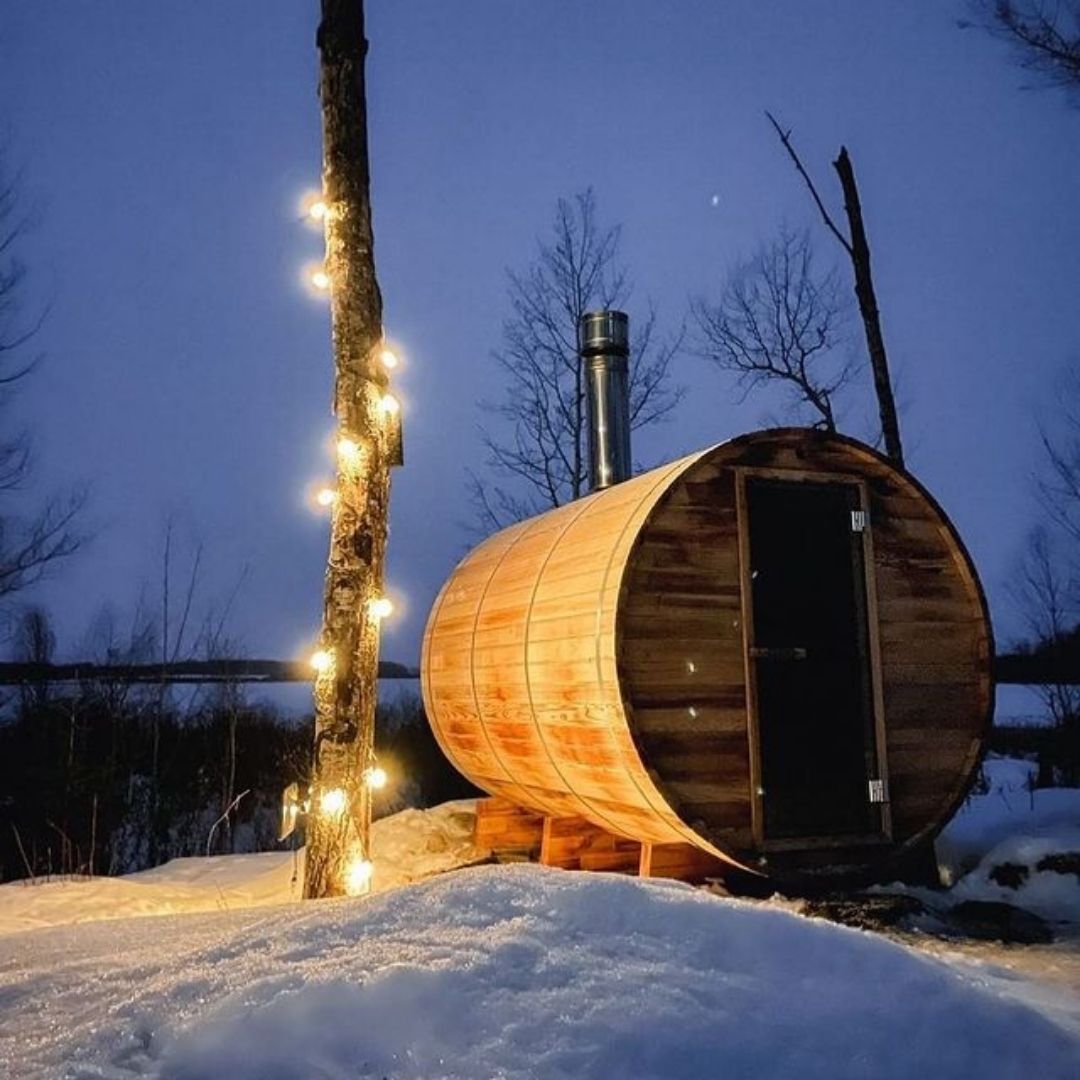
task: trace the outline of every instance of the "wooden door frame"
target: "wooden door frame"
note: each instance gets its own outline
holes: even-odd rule
[[[892,835],[878,605],[869,494],[865,479],[845,473],[747,466],[734,466],[737,519],[742,638],[745,679],[749,757],[751,825],[754,844],[758,851],[860,846],[891,842]],[[877,772],[884,785],[884,800],[880,805],[881,830],[867,835],[786,838],[770,841],[765,834],[764,797],[762,778],[757,676],[756,665],[750,655],[754,635],[753,602],[751,582],[749,517],[747,509],[746,486],[748,477],[820,484],[842,483],[854,487],[858,493],[858,504],[865,516],[865,527],[861,533],[871,702]]]

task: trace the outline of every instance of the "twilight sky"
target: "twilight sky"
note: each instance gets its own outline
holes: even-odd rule
[[[885,334],[899,386],[908,465],[941,501],[970,548],[988,591],[999,638],[1018,630],[1004,586],[1034,512],[1029,478],[1038,461],[1036,417],[1052,414],[1054,376],[1080,356],[1079,112],[1054,91],[1031,91],[999,42],[956,27],[963,0],[791,0],[767,4],[736,0],[368,0],[371,145],[377,261],[389,336],[401,346],[407,467],[395,472],[388,583],[401,612],[385,624],[384,657],[415,663],[426,612],[445,575],[467,547],[464,467],[480,462],[478,399],[500,393],[491,353],[507,311],[505,269],[527,264],[560,196],[594,185],[602,220],[624,224],[624,255],[636,284],[630,318],[651,298],[669,326],[684,317],[690,297],[716,292],[727,269],[786,223],[812,226],[822,257],[838,254],[762,113],[768,107],[784,121],[837,216],[843,213],[830,161],[843,141],[853,155],[869,229]],[[37,344],[47,357],[16,407],[37,438],[41,490],[83,479],[92,483],[95,542],[43,592],[70,655],[102,602],[129,613],[144,582],[155,605],[164,522],[173,515],[184,560],[198,539],[205,544],[204,604],[223,599],[248,564],[231,629],[253,655],[296,656],[317,633],[327,524],[304,504],[310,483],[329,474],[331,364],[326,306],[301,285],[302,265],[320,256],[321,238],[299,221],[298,200],[319,181],[316,0],[191,0],[180,5],[127,0],[8,0],[0,11],[0,125],[38,223],[21,250],[32,271],[27,303],[52,303]],[[636,441],[634,456],[650,465],[765,424],[779,410],[767,397],[740,403],[726,378],[688,354],[676,374],[691,391],[676,420]],[[866,382],[847,401],[844,430],[873,437],[873,405]]]

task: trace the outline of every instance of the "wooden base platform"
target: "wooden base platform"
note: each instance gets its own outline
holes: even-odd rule
[[[710,878],[721,878],[732,868],[722,861],[688,844],[650,844],[615,836],[578,817],[562,818],[544,817],[498,796],[478,800],[474,840],[477,846],[488,849],[501,859],[538,861],[542,865],[576,870],[617,872],[646,877],[661,877],[697,883]]]

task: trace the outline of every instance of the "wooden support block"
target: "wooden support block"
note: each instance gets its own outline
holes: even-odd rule
[[[640,845],[636,842],[612,835],[580,817],[555,818],[546,817],[544,821],[540,860],[543,865],[569,869],[616,871],[635,873],[640,860]]]
[[[639,876],[668,878],[690,882],[700,882],[709,877],[723,877],[726,870],[730,870],[730,865],[706,852],[689,844],[655,844],[643,843],[641,847],[641,855],[639,867]]]
[[[584,871],[600,871],[636,874],[639,868],[641,846],[637,841],[618,840],[611,851],[582,851],[580,858],[580,868]]]
[[[509,854],[532,858],[540,851],[544,820],[541,814],[520,807],[506,799],[497,796],[477,800],[474,833],[474,845],[500,855]]]

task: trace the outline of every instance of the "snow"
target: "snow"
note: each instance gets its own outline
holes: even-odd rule
[[[937,853],[946,883],[953,885],[947,895],[950,904],[968,900],[1000,901],[1024,908],[1050,921],[1080,923],[1080,874],[1053,870],[1043,862],[1049,856],[1080,853],[1080,789],[1060,788],[1030,789],[1029,781],[1036,768],[1032,762],[1012,759],[988,759],[983,766],[989,782],[988,792],[971,796],[937,840]],[[1005,865],[1020,869],[1020,879],[1013,888],[994,878]],[[919,891],[922,899],[934,898]]]
[[[883,938],[754,903],[724,899],[682,885],[520,866],[464,869],[365,899],[67,926],[11,935],[0,942],[0,1073],[10,1076],[264,1080],[307,1077],[481,1078],[492,1077],[912,1077],[1072,1077],[1080,1070],[1080,1016],[1073,1028],[1024,1004],[1006,982],[972,971],[962,973]]]
[[[1026,835],[1012,836],[992,847],[973,871],[960,879],[950,892],[952,901],[975,900],[1001,901],[1029,910],[1050,921],[1080,922],[1080,823],[1071,828],[1056,828],[1049,834],[1036,836]],[[1076,870],[1068,873],[1053,869],[1053,856],[1074,852],[1078,861]],[[1011,888],[993,875],[1002,868],[1019,870],[1020,882]],[[1073,820],[1080,822],[1080,798]]]
[[[176,859],[154,869],[116,878],[80,878],[35,884],[15,883],[0,886],[0,935],[50,926],[129,917],[231,910],[300,900],[303,871],[303,851]],[[481,860],[487,853],[473,846],[474,802],[466,800],[444,804],[430,811],[407,810],[375,822],[373,829],[376,891],[390,889],[422,877]]]
[[[1080,826],[1080,789],[1058,788],[1029,789],[1029,779],[1037,771],[1034,763],[1018,759],[990,758],[983,763],[989,785],[988,793],[971,795],[943,831],[936,843],[938,859],[949,885],[974,868],[991,849],[1010,837],[1050,837],[1063,830],[1068,832]]]
[[[113,1080],[285,1080],[293,1078],[570,1078],[814,1077],[1054,1078],[1080,1076],[1080,964],[1071,944],[1012,950],[1007,971],[1001,946],[927,941],[919,947],[801,915],[791,903],[738,901],[674,883],[519,866],[473,866],[488,854],[472,845],[473,805],[466,801],[387,817],[375,824],[376,895],[352,900],[299,903],[302,857],[289,852],[182,860],[126,878],[0,886],[0,1076]],[[1034,863],[1069,839],[1057,817],[1062,799],[1024,790],[1024,764],[991,762],[994,788],[969,803],[945,840],[979,864],[949,895],[999,888],[986,875],[998,857]],[[1061,909],[1062,897],[1048,893],[1062,881],[1024,883],[1022,900]],[[1025,824],[1019,837],[997,839],[1005,807]]]

